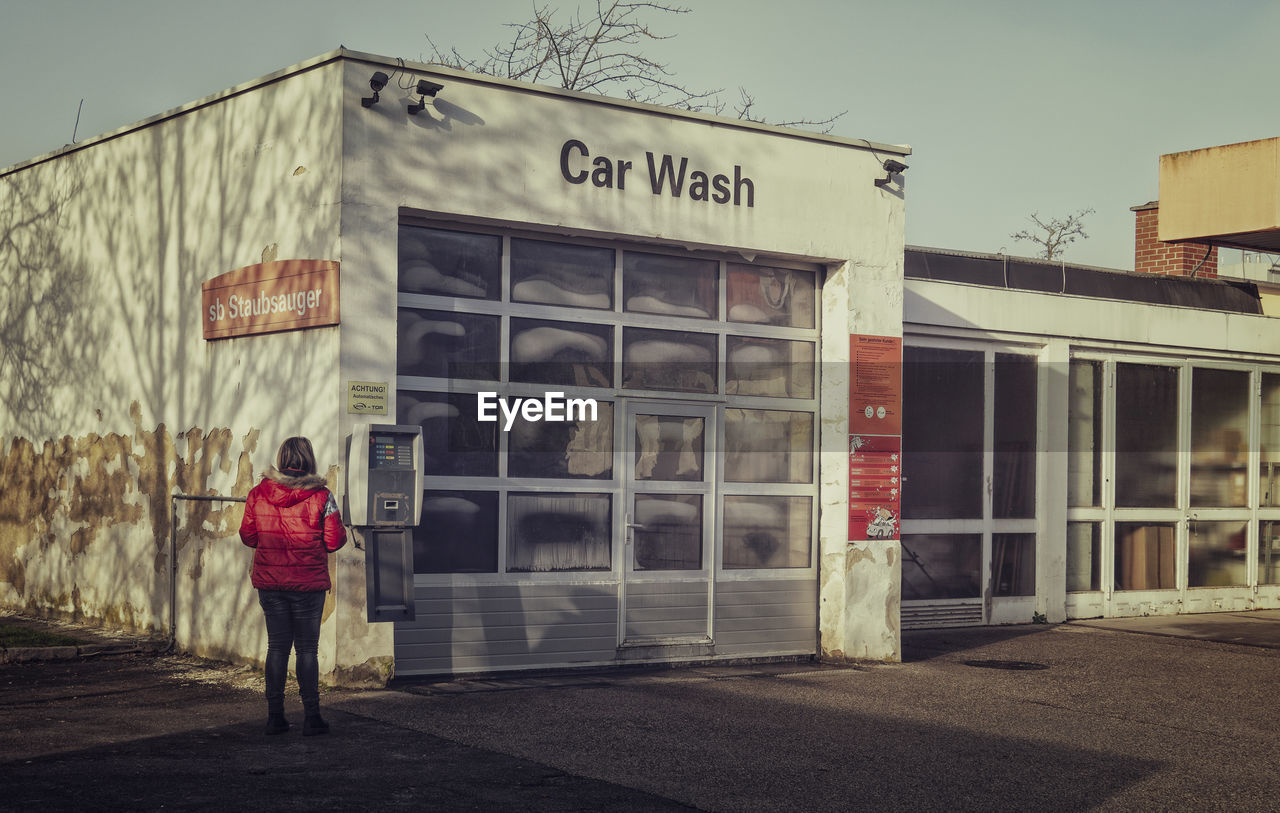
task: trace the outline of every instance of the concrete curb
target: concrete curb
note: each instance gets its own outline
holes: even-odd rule
[[[126,643],[121,644],[86,644],[75,646],[22,647],[0,648],[0,664],[66,660],[92,656],[134,653],[154,654],[160,651],[160,647]]]

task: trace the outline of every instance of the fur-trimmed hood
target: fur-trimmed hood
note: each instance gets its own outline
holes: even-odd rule
[[[269,481],[281,488],[269,489],[266,497],[273,503],[287,506],[304,501],[309,498],[319,490],[325,488],[325,479],[316,474],[307,474],[293,478],[281,471],[276,470],[274,466],[262,476],[262,480]]]

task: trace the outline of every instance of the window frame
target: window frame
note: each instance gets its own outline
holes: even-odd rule
[[[805,412],[812,416],[811,474],[808,483],[727,483],[718,475],[712,497],[715,514],[711,567],[716,581],[816,579],[819,557],[821,398],[822,266],[760,256],[753,264],[728,251],[693,250],[625,241],[549,234],[514,227],[441,220],[402,211],[399,225],[420,226],[458,232],[495,235],[503,239],[499,298],[495,300],[397,292],[396,307],[499,316],[499,380],[483,381],[396,375],[396,391],[444,393],[498,392],[505,396],[538,397],[547,392],[562,392],[566,398],[592,398],[613,403],[613,462],[611,479],[508,478],[509,433],[498,431],[498,469],[496,477],[424,476],[425,490],[498,491],[498,569],[496,573],[415,574],[416,585],[618,584],[625,564],[623,545],[624,453],[625,401],[704,403],[718,408],[713,453],[724,454],[725,407],[759,410]],[[610,493],[614,528],[609,571],[508,572],[508,494],[513,492]],[[536,384],[510,381],[511,319],[532,319],[608,325],[612,331],[613,365],[611,387]],[[614,251],[613,307],[607,310],[511,301],[511,239],[528,239],[608,248]],[[724,569],[723,564],[723,498],[727,496],[803,496],[811,499],[809,565],[803,568]],[[691,332],[716,336],[716,392],[706,394],[622,387],[622,340],[624,328]],[[716,317],[652,314],[625,310],[624,258],[628,252],[716,261]],[[727,321],[727,266],[749,264],[812,274],[814,288],[812,329]],[[807,342],[815,347],[810,398],[752,395],[725,396],[727,376],[726,351],[729,336]]]

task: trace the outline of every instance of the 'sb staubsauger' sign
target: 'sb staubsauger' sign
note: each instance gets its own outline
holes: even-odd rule
[[[258,264],[230,271],[202,283],[202,318],[204,339],[211,340],[339,324],[339,265],[336,261],[316,260],[286,260]]]

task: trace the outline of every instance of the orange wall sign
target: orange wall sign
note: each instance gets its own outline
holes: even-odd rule
[[[252,265],[225,273],[202,283],[202,318],[204,339],[211,340],[339,324],[339,262],[324,260],[287,260]]]

